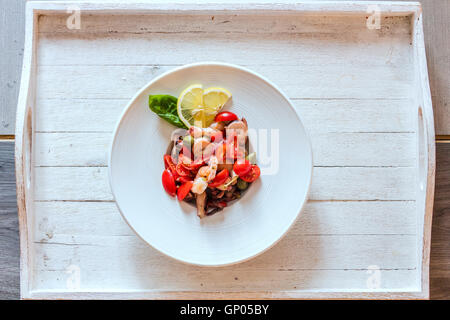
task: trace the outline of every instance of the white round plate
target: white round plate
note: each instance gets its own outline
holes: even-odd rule
[[[109,157],[109,175],[111,188],[118,207],[124,218],[134,231],[147,243],[161,252],[177,260],[191,264],[207,266],[222,266],[245,261],[265,251],[281,239],[295,221],[307,199],[312,173],[312,154],[309,140],[302,123],[287,97],[273,84],[263,77],[245,68],[223,63],[196,63],[177,68],[154,79],[134,96],[123,113],[115,129]],[[163,157],[169,144],[172,131],[176,128],[153,113],[148,106],[148,95],[153,94],[170,94],[177,97],[184,88],[197,82],[205,88],[216,86],[226,88],[233,94],[232,101],[225,108],[247,119],[249,128],[258,135],[250,139],[251,146],[257,151],[257,161],[262,170],[261,176],[238,201],[216,214],[202,219],[198,218],[194,207],[169,196],[162,187],[161,176],[164,169]],[[260,147],[262,142],[267,142],[269,150]]]

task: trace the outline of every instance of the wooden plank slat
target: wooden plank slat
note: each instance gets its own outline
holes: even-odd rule
[[[415,168],[350,168],[346,167],[340,168],[314,168],[314,170],[309,198],[313,200],[414,200],[416,196],[415,173]]]
[[[415,201],[379,201],[337,202],[309,201],[299,219],[289,232],[298,235],[361,235],[365,234],[378,235],[384,234],[411,235],[416,234]],[[35,241],[43,241],[50,239],[55,242],[65,242],[70,235],[87,236],[91,235],[104,236],[131,236],[135,234],[124,221],[119,212],[114,202],[89,202],[53,201],[51,202],[36,202],[34,206],[35,212]],[[91,221],[84,225],[83,221]]]
[[[415,200],[415,168],[350,168],[346,167],[330,168],[319,167],[314,169],[309,199],[315,200]],[[34,171],[35,175],[35,183],[40,186],[35,191],[35,199],[40,201],[57,200],[85,200],[112,201],[113,197],[110,191],[106,167],[36,167]]]
[[[383,269],[414,269],[416,265],[416,247],[415,235],[301,235],[290,233],[273,248],[254,260],[233,266],[233,268],[246,270],[251,269],[261,270],[294,269],[365,269],[370,265],[376,265]],[[135,235],[123,236],[74,235],[59,236],[59,241],[48,238],[42,241],[35,241],[37,255],[42,247],[51,260],[52,251],[60,252],[66,251],[67,255],[58,254],[67,258],[53,259],[52,265],[46,260],[46,268],[63,269],[67,264],[67,259],[72,258],[72,262],[76,263],[77,258],[88,264],[97,264],[99,269],[109,255],[111,263],[129,264],[133,268],[141,269],[145,265],[158,267],[162,264],[168,268],[184,268],[184,265],[168,257],[162,258],[162,254],[158,253]],[[98,251],[98,256],[93,255],[89,261],[89,255],[83,256],[83,248],[88,252]],[[294,250],[303,253],[301,258],[297,255],[288,254]],[[43,259],[36,259],[37,264],[44,263]],[[196,266],[189,266],[188,270],[199,268]],[[98,250],[99,246],[103,250]]]
[[[252,66],[251,69],[270,79],[276,84],[291,98],[326,99],[337,98],[384,99],[388,97],[392,99],[407,99],[411,97],[410,87],[413,83],[411,69],[394,67],[390,65],[377,66],[366,69],[347,62],[346,64],[336,65],[319,64],[315,65],[279,66]],[[158,75],[174,68],[174,66],[70,66],[40,66],[38,70],[37,97],[41,99],[50,98],[90,98],[121,99],[130,98],[140,89]],[[177,88],[172,94],[178,96],[183,88]]]
[[[103,167],[37,167],[34,169],[35,177],[35,183],[40,186],[35,191],[35,200],[100,200],[109,201],[113,200],[109,185],[107,174],[107,168]]]
[[[315,166],[368,166],[415,166],[415,153],[416,137],[414,133],[328,133],[322,134],[312,133],[311,137]],[[106,166],[109,149],[112,137],[112,133],[37,133],[35,137],[35,166]],[[160,150],[162,154],[166,150]]]
[[[343,33],[350,28],[356,28],[366,24],[366,16],[344,15],[346,19],[336,19],[336,17],[317,14],[274,15],[270,14],[271,23],[267,23],[268,15],[228,14],[217,14],[187,15],[173,14],[169,16],[165,14],[153,14],[129,16],[117,14],[105,16],[100,22],[96,14],[83,14],[83,23],[80,29],[71,30],[66,27],[67,15],[43,15],[39,21],[39,33],[64,33],[81,34],[86,33],[91,34],[110,33],[142,33],[206,33],[257,33],[272,34],[276,33],[307,34],[326,34]],[[410,34],[409,23],[409,16],[383,16],[384,20],[381,29],[366,30],[367,36],[380,37],[386,34]]]
[[[292,277],[304,277],[301,270],[310,271],[320,265],[323,271],[319,273],[327,279],[333,277],[335,283],[341,281],[335,275],[341,273],[343,269],[361,269],[367,272],[367,267],[375,265],[382,269],[414,269],[416,264],[415,245],[415,236],[367,236],[301,236],[290,234],[273,248],[262,255],[250,261],[234,266],[210,269],[181,264],[155,251],[135,236],[101,237],[92,236],[68,238],[68,242],[59,243],[49,239],[45,242],[34,243],[36,251],[36,267],[39,271],[34,283],[37,289],[42,279],[46,280],[46,287],[56,284],[59,288],[66,285],[67,274],[58,281],[54,275],[62,275],[71,264],[80,268],[84,288],[115,289],[126,283],[129,288],[147,288],[169,290],[180,286],[188,290],[204,290],[208,291],[237,290],[234,282],[227,281],[231,276],[238,277],[247,290],[258,289],[272,285],[274,291],[285,289],[287,285],[293,288]],[[325,286],[326,282],[315,279],[295,283],[299,290]],[[293,250],[304,252],[304,258],[300,259],[296,256],[287,254]],[[296,275],[290,275],[292,269],[301,271]],[[366,285],[360,278],[359,285]],[[89,271],[83,278],[83,270]],[[170,274],[171,280],[163,278]],[[331,273],[323,272],[331,269]],[[53,280],[48,275],[49,270]],[[108,264],[103,263],[107,258]],[[333,273],[338,268],[339,272]],[[415,286],[413,281],[410,286]]]
[[[281,270],[256,270],[252,271],[242,270],[237,270],[230,272],[223,272],[211,270],[179,270],[170,268],[166,271],[156,271],[151,274],[138,273],[133,275],[128,273],[106,279],[103,271],[95,268],[87,276],[81,271],[81,282],[83,286],[88,288],[93,292],[104,292],[106,288],[115,292],[123,285],[122,280],[126,282],[131,291],[138,290],[139,296],[146,295],[146,288],[156,288],[160,290],[150,290],[155,296],[163,296],[171,290],[180,293],[177,289],[180,285],[194,292],[193,298],[197,297],[212,298],[211,292],[224,294],[228,291],[237,294],[242,291],[241,299],[251,296],[245,292],[254,290],[260,291],[270,285],[274,293],[286,290],[299,293],[308,287],[308,291],[325,290],[331,286],[337,291],[341,290],[345,291],[348,284],[357,290],[365,291],[374,291],[369,289],[368,280],[371,275],[368,270],[296,270],[292,272]],[[380,281],[380,289],[395,291],[414,291],[414,280],[415,270],[381,270],[377,271]],[[39,270],[39,278],[35,285],[36,290],[60,290],[64,292],[55,292],[55,296],[63,297],[66,290],[69,268],[65,267],[57,270]],[[120,274],[115,265],[107,268],[113,274]],[[50,253],[57,254],[55,249]],[[162,282],[158,280],[168,278]],[[208,290],[208,294],[204,293]]]
[[[291,99],[292,104],[299,114],[303,123],[310,133],[345,132],[414,132],[416,126],[410,109],[411,105],[408,100],[362,100],[354,99],[332,100],[305,100]],[[38,100],[36,104],[36,132],[111,132],[128,102],[129,98],[119,99],[96,99],[50,99]]]
[[[267,34],[257,34],[247,33],[244,42],[241,34],[225,33],[190,33],[176,34],[171,33],[143,34],[98,33],[92,34],[40,34],[39,58],[38,62],[39,66],[90,65],[110,66],[115,65],[148,65],[149,63],[157,65],[179,65],[200,61],[227,61],[231,63],[254,66],[267,64],[291,66],[301,64],[307,66],[323,63],[328,66],[348,65],[371,67],[389,64],[393,67],[411,60],[411,56],[408,52],[409,38],[403,34],[384,34],[380,36],[376,31],[368,30],[364,25],[355,32],[346,32],[329,34],[323,33],[287,34],[283,33]],[[96,55],[97,44],[105,50],[101,56]],[[284,48],[273,56],[273,47]],[[347,17],[341,18],[337,17],[336,22],[349,19]],[[272,56],[270,62],[265,59],[268,55]],[[372,60],[367,57],[378,58]],[[409,20],[405,26],[409,26]]]

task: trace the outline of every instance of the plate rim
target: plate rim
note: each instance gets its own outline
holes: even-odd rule
[[[313,163],[313,154],[310,136],[297,112],[288,97],[278,86],[268,79],[256,72],[244,67],[234,64],[224,62],[208,61],[185,64],[169,70],[154,78],[147,83],[132,96],[124,109],[121,113],[115,125],[108,151],[108,171],[108,179],[111,192],[116,206],[122,217],[127,224],[140,239],[148,245],[164,255],[179,262],[193,266],[208,267],[224,267],[246,262],[266,252],[277,244],[280,240],[284,238],[294,225],[303,211],[308,200],[311,187],[314,166]],[[184,260],[173,256],[143,238],[130,223],[120,207],[115,194],[112,181],[112,173],[111,166],[114,146],[116,141],[119,129],[126,115],[130,110],[135,101],[153,84],[163,78],[171,74],[194,67],[200,67],[203,66],[213,66],[225,67],[249,73],[257,77],[276,90],[288,104],[301,124],[304,130],[307,142],[307,148],[309,152],[310,168],[308,172],[309,176],[307,189],[301,205],[294,219],[278,238],[265,248],[248,257],[227,263],[201,263]]]

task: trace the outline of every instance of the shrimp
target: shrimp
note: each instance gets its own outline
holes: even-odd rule
[[[218,165],[218,160],[216,156],[212,156],[209,160],[207,166],[202,167],[198,170],[197,177],[204,177],[207,181],[208,182],[214,179],[215,178]]]
[[[208,184],[205,178],[201,177],[197,177],[193,182],[193,184],[191,190],[192,192],[196,194],[200,194],[204,193],[208,185]]]
[[[203,138],[196,138],[194,141],[193,145],[193,149],[194,157],[197,158],[201,158],[203,153],[203,150],[207,148],[211,143],[207,138],[201,137]]]
[[[210,128],[216,131],[221,131],[225,129],[225,125],[224,122],[215,122],[211,124],[209,128]]]
[[[215,178],[217,170],[218,162],[218,161],[217,157],[213,156],[209,159],[208,165],[206,166],[201,167],[198,171],[191,190],[194,193],[199,194],[203,193],[206,189],[208,185],[208,181],[209,182]]]
[[[195,139],[193,146],[194,159],[202,159],[206,161],[213,155],[217,146],[216,144],[211,142],[206,138],[197,138],[199,139]]]
[[[190,134],[195,138],[203,138],[201,137],[209,138],[215,133],[218,131],[217,129],[209,127],[205,128],[195,127],[197,126],[191,126],[189,130]]]

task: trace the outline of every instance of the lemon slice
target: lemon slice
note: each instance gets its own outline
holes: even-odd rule
[[[206,89],[203,94],[203,105],[208,109],[213,110],[217,113],[223,106],[231,97],[231,93],[227,90],[222,88],[216,87],[212,87],[207,89]]]
[[[201,118],[202,117],[203,103],[203,89],[201,84],[195,84],[188,87],[182,92],[178,98],[177,105],[177,111],[178,115],[183,123],[188,127],[195,125],[201,127],[203,122]]]
[[[189,127],[193,125],[200,127],[208,127],[213,122],[216,115],[227,101],[231,98],[231,94],[228,90],[221,88],[213,87],[203,90],[201,85],[197,84],[190,86],[183,91],[178,98],[177,109],[178,115],[185,125]]]

